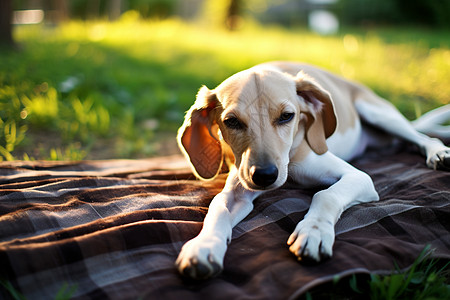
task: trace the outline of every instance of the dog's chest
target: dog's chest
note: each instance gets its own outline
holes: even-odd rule
[[[344,131],[340,130],[335,132],[332,136],[327,139],[327,145],[330,151],[335,155],[342,159],[348,161],[360,155],[365,151],[367,144],[365,141],[364,136],[363,130],[360,122],[356,121],[353,127],[348,128]]]

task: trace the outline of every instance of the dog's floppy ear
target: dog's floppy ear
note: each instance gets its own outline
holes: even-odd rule
[[[328,151],[328,148],[326,144],[326,139],[333,134],[337,126],[337,120],[332,100],[330,94],[311,78],[306,75],[301,71],[296,78],[296,83],[297,95],[301,96],[306,101],[307,109],[306,113],[308,117],[305,136],[309,145],[314,152],[320,155]]]
[[[215,177],[221,168],[223,160],[222,154],[222,150],[218,135],[218,126],[215,121],[216,108],[219,103],[214,93],[209,90],[206,86],[203,86],[198,93],[194,104],[185,115],[185,119],[183,125],[179,128],[177,138],[179,146],[182,151],[191,163],[195,175],[202,179],[210,179]]]

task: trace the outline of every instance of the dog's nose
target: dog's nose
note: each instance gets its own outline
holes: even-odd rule
[[[273,165],[268,165],[270,166],[265,166],[261,167],[257,166],[253,166],[250,171],[251,173],[252,179],[255,184],[261,187],[265,187],[269,186],[274,183],[277,179],[278,175],[278,169]]]

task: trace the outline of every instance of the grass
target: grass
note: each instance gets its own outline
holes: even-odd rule
[[[306,293],[301,299],[366,299],[369,297],[373,300],[387,300],[406,299],[410,300],[439,299],[450,299],[450,262],[431,258],[430,244],[428,245],[409,268],[401,271],[398,267],[389,275],[384,276],[375,274],[365,275],[354,275],[344,278],[336,278],[334,282],[322,285]]]
[[[0,281],[0,286],[2,286],[9,297],[10,299],[17,300],[27,300],[27,298],[15,288],[14,287],[9,281]],[[56,295],[55,294],[54,300],[68,300],[72,298],[72,296],[76,291],[78,286],[74,285],[70,286],[69,284],[64,284],[59,290]]]
[[[409,118],[413,118],[430,109],[449,102],[450,96],[450,33],[420,29],[384,29],[364,31],[360,29],[350,29],[334,36],[323,37],[299,28],[288,30],[274,26],[264,27],[248,22],[242,31],[232,33],[200,24],[189,24],[176,19],[161,21],[146,21],[139,19],[136,13],[128,12],[119,21],[112,23],[100,21],[90,22],[72,21],[53,28],[43,25],[15,27],[14,34],[20,50],[0,50],[0,158],[4,160],[28,159],[134,158],[165,154],[176,151],[173,140],[184,113],[193,102],[198,89],[203,83],[212,88],[234,72],[268,60],[294,60],[312,63],[368,85],[378,93],[392,101]]]

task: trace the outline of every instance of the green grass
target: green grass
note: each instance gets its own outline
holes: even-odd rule
[[[77,289],[77,285],[72,285],[72,286],[66,283],[61,287],[57,293],[54,298],[54,300],[67,300],[71,299],[73,294],[75,293]],[[27,299],[24,295],[14,288],[10,281],[0,281],[0,286],[2,286],[9,297],[10,299],[17,300],[27,300]]]
[[[183,114],[193,102],[198,89],[203,83],[212,88],[234,72],[268,60],[294,60],[312,63],[368,85],[378,93],[392,101],[409,118],[413,118],[430,109],[449,102],[450,96],[450,33],[413,29],[383,29],[366,31],[351,29],[334,36],[322,37],[299,28],[288,30],[277,27],[264,27],[248,22],[243,30],[233,33],[199,24],[188,24],[175,19],[163,21],[143,21],[130,11],[114,24],[101,21],[90,22],[72,21],[57,27],[48,27],[40,25],[15,27],[14,36],[19,45],[19,50],[0,50],[0,158],[8,160],[17,159],[38,159],[131,158],[167,154],[173,151],[175,132],[182,120]]]
[[[450,262],[432,258],[429,244],[422,252],[410,267],[405,270],[400,270],[398,267],[389,275],[384,276],[375,274],[365,275],[361,274],[357,275],[353,275],[343,278],[338,277],[331,283],[325,284],[313,289],[300,298],[303,299],[365,299],[369,298],[373,300],[387,300],[406,299],[410,300],[439,299],[450,299]]]

